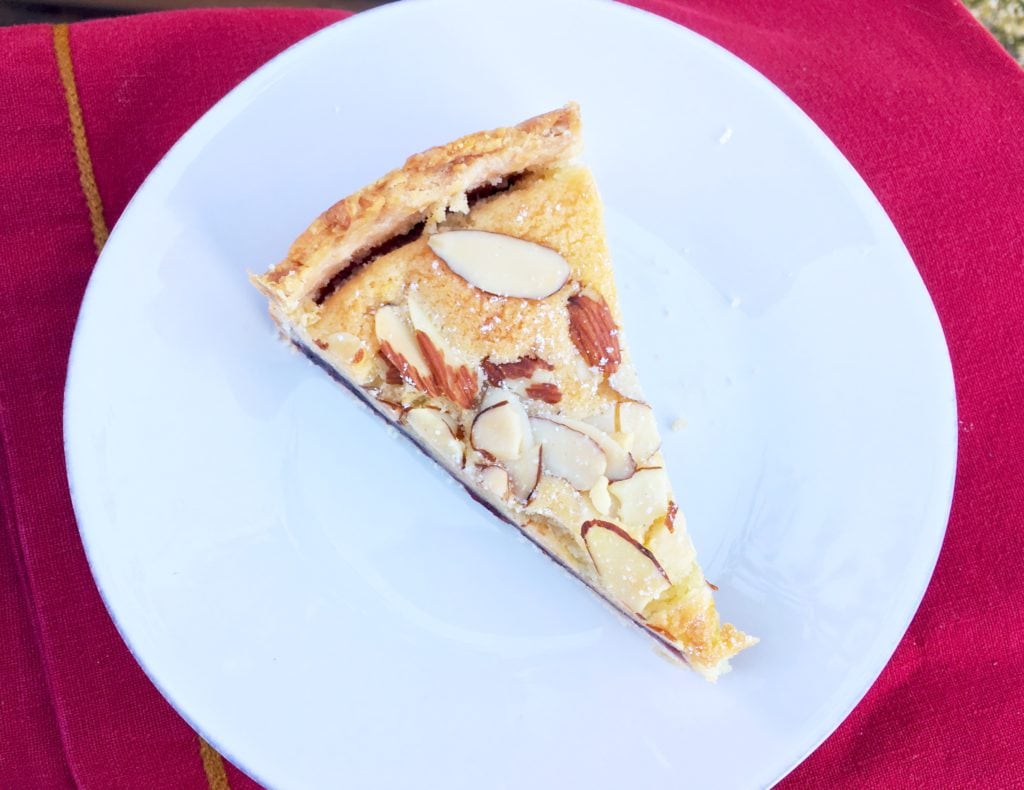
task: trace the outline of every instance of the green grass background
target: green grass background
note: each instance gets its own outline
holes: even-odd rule
[[[1024,0],[964,0],[965,4],[979,21],[991,32],[1019,63],[1024,64]]]

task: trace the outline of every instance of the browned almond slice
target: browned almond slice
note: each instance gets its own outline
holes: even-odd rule
[[[550,419],[537,417],[529,419],[535,441],[543,446],[543,468],[544,472],[564,479],[578,491],[589,491],[605,473],[607,466],[607,458],[598,443],[585,434]]]
[[[464,445],[456,436],[452,424],[438,409],[420,407],[411,409],[405,414],[405,422],[415,435],[422,439],[424,443],[432,449],[440,460],[457,468],[461,467],[464,450]]]
[[[375,315],[375,332],[380,345],[382,355],[393,365],[404,380],[413,386],[432,395],[440,394],[430,376],[430,368],[422,353],[413,331],[400,308],[394,305],[384,305],[378,309]]]
[[[490,384],[494,386],[499,386],[507,379],[530,379],[537,370],[551,371],[555,367],[544,360],[534,356],[524,356],[516,360],[502,363],[495,362],[487,358],[482,361],[483,370]]]
[[[434,321],[414,293],[410,292],[407,301],[410,320],[415,331],[415,337],[429,370],[430,376],[440,392],[464,408],[470,408],[475,400],[478,388],[477,375],[465,361],[463,357],[448,344]]]
[[[557,292],[567,281],[571,269],[565,259],[553,249],[515,237],[480,230],[459,230],[438,233],[430,237],[428,243],[433,252],[443,260],[451,271],[473,286],[493,295],[539,300]]]
[[[638,613],[671,586],[668,575],[653,554],[617,525],[606,521],[594,520],[583,523],[581,532],[588,550],[603,583],[610,594],[627,608]]]
[[[522,404],[514,394],[498,388],[491,388],[486,394],[481,404],[481,411],[475,416],[470,433],[472,447],[501,461],[510,461],[520,457],[525,449],[533,443],[528,416]]]
[[[496,465],[486,466],[480,470],[480,480],[482,488],[489,492],[499,499],[505,500],[508,496],[510,491],[510,476],[506,470]]]
[[[661,440],[655,416],[651,407],[645,403],[634,401],[623,401],[618,406],[618,414],[619,430],[633,435],[631,452],[638,463],[642,465],[661,447]]]
[[[598,368],[607,376],[614,373],[618,368],[621,361],[621,354],[618,336],[619,332],[606,301],[598,294],[584,291],[569,299],[567,303],[570,338],[588,365]]]
[[[614,482],[609,485],[609,491],[618,502],[618,517],[630,534],[641,540],[648,527],[667,512],[671,496],[671,491],[668,477],[663,468],[646,468],[637,470],[633,476],[625,480]]]
[[[524,502],[529,501],[537,488],[542,474],[542,447],[538,444],[526,449],[520,458],[504,463],[508,472],[511,489],[516,498]]]
[[[530,384],[525,389],[525,393],[529,398],[545,402],[549,404],[556,404],[560,402],[563,396],[557,384],[550,382],[539,382]]]
[[[626,479],[632,476],[637,468],[634,460],[628,452],[608,434],[588,422],[561,415],[548,418],[553,421],[584,434],[598,444],[605,455],[607,460],[605,475],[609,481],[614,481]]]

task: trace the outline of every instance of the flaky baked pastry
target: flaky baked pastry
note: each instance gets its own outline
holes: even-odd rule
[[[285,259],[252,281],[269,299],[271,315],[289,341],[398,427],[461,482],[470,493],[711,680],[727,670],[729,658],[757,640],[720,621],[665,472],[657,421],[642,393],[621,331],[622,323],[597,190],[588,169],[573,162],[580,149],[579,108],[571,105],[511,127],[477,133],[410,157],[405,165],[329,208],[294,242]]]

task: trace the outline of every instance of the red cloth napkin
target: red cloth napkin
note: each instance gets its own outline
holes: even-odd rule
[[[931,291],[947,333],[956,373],[961,425],[957,491],[945,547],[923,605],[886,671],[841,728],[782,784],[786,787],[1010,787],[1024,782],[1024,573],[1020,523],[1024,497],[1024,74],[955,0],[849,0],[734,2],[727,0],[638,0],[640,4],[709,36],[761,70],[808,112],[863,175],[894,220]],[[61,410],[66,361],[80,299],[104,234],[161,155],[214,102],[257,66],[291,43],[342,16],[336,12],[253,10],[182,12],[85,23],[61,30],[39,25],[0,30],[0,566],[0,788],[243,788],[256,786],[202,743],[152,687],[121,642],[96,592],[76,530],[65,478],[61,437]]]

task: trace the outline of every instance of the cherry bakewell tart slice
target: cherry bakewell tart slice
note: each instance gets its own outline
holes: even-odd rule
[[[757,640],[721,622],[666,473],[655,414],[645,401],[626,346],[598,193],[589,170],[573,161],[581,145],[578,107],[570,105],[511,127],[477,133],[410,157],[405,165],[329,208],[294,242],[285,259],[252,281],[269,299],[271,315],[287,339],[396,426],[453,475],[478,499],[710,680],[729,669],[729,658]]]

